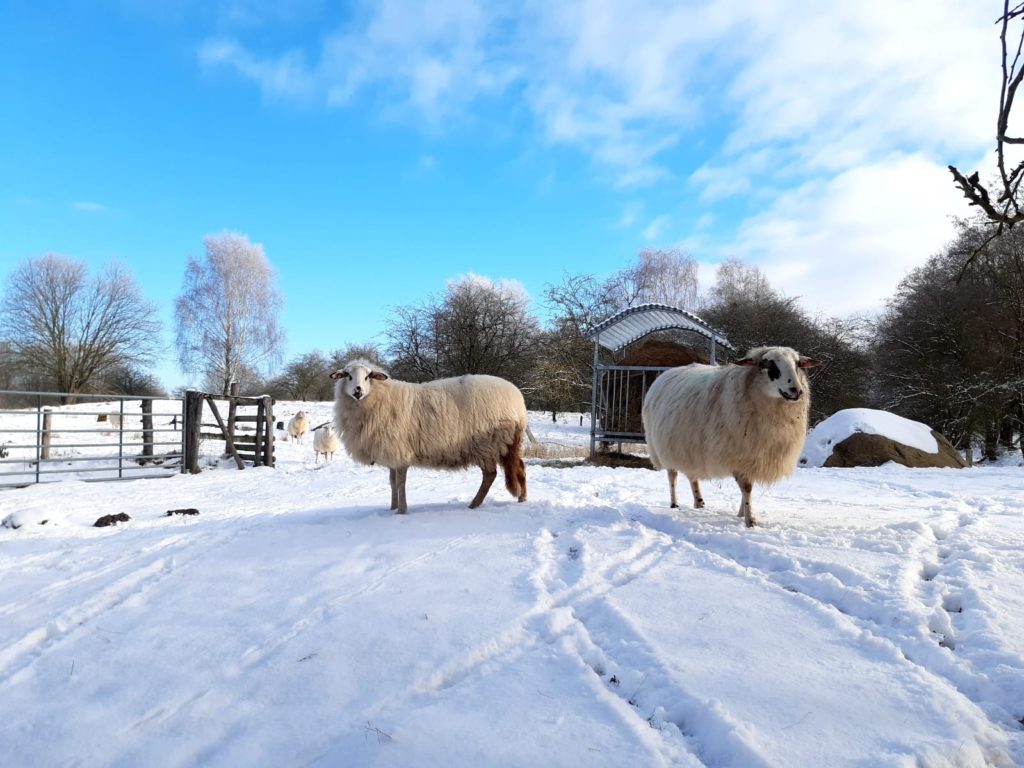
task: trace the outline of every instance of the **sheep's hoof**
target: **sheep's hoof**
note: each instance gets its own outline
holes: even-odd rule
[[[745,526],[748,528],[752,528],[757,526],[757,521],[753,519],[750,519],[745,521]]]
[[[699,499],[701,500],[697,500],[694,504],[694,508],[697,509],[701,509],[705,508],[705,503],[703,499]]]
[[[518,498],[518,502],[520,502],[521,503],[526,501],[527,499],[526,495],[525,494],[519,497]]]
[[[670,508],[674,509],[678,509],[679,507],[678,503],[674,503],[674,502],[670,504]]]

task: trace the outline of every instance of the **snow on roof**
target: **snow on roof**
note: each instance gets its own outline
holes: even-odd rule
[[[927,425],[884,411],[862,408],[852,408],[839,411],[820,423],[808,434],[800,464],[809,467],[821,467],[832,453],[834,446],[857,432],[884,436],[898,443],[929,453],[938,453],[938,444]]]
[[[695,332],[730,350],[736,349],[722,333],[691,312],[669,305],[653,303],[647,303],[625,309],[595,326],[586,336],[611,351],[617,351],[653,332],[667,330],[685,330]]]

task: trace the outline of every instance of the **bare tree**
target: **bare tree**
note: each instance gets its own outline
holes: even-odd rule
[[[525,293],[515,285],[470,275],[451,282],[443,295],[432,297],[420,307],[396,307],[388,325],[389,349],[396,375],[414,380],[424,380],[467,373],[483,373],[501,376],[521,386],[527,379],[537,351],[539,325],[529,310],[529,300]]]
[[[665,249],[643,249],[638,253],[636,263],[613,274],[605,283],[605,288],[619,309],[642,303],[661,303],[689,310],[696,304],[698,293],[698,266],[692,256],[677,248]]]
[[[155,306],[145,301],[132,275],[121,265],[113,262],[102,274],[89,278],[85,264],[54,254],[26,260],[10,275],[0,314],[0,333],[9,342],[12,355],[27,374],[46,378],[61,392],[70,393],[63,401],[75,403],[74,394],[89,391],[105,373],[125,362],[141,365],[150,363],[158,346],[159,323],[155,318]]]
[[[284,334],[276,321],[284,300],[275,285],[276,276],[265,255],[262,245],[251,243],[245,235],[226,233],[204,238],[205,257],[202,261],[191,256],[187,265],[183,293],[176,301],[176,345],[181,366],[186,372],[204,375],[208,381],[217,382],[223,393],[227,394],[233,381],[238,380],[245,369],[267,372],[281,360]]]
[[[1007,171],[1006,145],[1024,145],[1024,137],[1008,135],[1011,115],[1017,90],[1024,78],[1024,3],[1018,3],[1011,8],[1009,0],[1003,0],[1003,14],[999,18],[1002,61],[1002,80],[996,129],[996,150],[998,177],[997,186],[991,191],[981,182],[977,171],[967,176],[952,165],[948,166],[956,184],[972,206],[977,206],[994,226],[981,243],[967,258],[961,269],[959,278],[963,277],[964,272],[975,260],[986,244],[1024,219],[1019,193],[1024,174],[1024,159]]]

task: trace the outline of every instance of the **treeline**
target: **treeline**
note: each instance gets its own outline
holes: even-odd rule
[[[390,308],[381,344],[361,343],[334,350],[305,352],[282,364],[283,333],[275,321],[282,302],[262,248],[235,234],[207,238],[205,258],[189,260],[183,292],[177,303],[175,344],[182,368],[198,377],[203,388],[220,392],[236,381],[243,393],[268,393],[279,399],[329,400],[334,392],[326,374],[352,358],[363,357],[388,368],[395,377],[419,381],[471,372],[503,376],[520,386],[533,410],[587,411],[590,403],[593,345],[585,334],[596,324],[627,307],[652,301],[691,309],[730,339],[740,353],[764,343],[790,346],[822,363],[812,371],[812,423],[849,406],[881,408],[931,425],[962,446],[973,435],[982,436],[987,454],[1012,445],[1024,415],[1024,230],[1011,230],[986,244],[990,231],[981,223],[964,222],[955,241],[905,278],[879,318],[838,318],[807,313],[799,299],[776,290],[759,267],[730,258],[718,266],[713,284],[701,291],[695,259],[680,250],[643,250],[631,264],[603,279],[587,274],[563,274],[559,281],[547,284],[538,310],[518,283],[467,275],[415,304]],[[66,392],[99,391],[149,395],[160,389],[145,368],[157,348],[153,311],[121,267],[89,281],[82,266],[58,256],[27,261],[10,277],[0,310],[0,389],[53,389]],[[98,307],[121,306],[117,321],[100,322]],[[704,339],[668,334],[705,352]],[[96,327],[109,325],[119,332],[95,333]],[[106,294],[115,285],[118,302]]]

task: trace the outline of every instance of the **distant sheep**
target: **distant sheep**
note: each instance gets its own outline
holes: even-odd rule
[[[698,481],[732,475],[740,487],[742,498],[739,513],[749,528],[756,524],[751,505],[752,483],[773,483],[793,472],[806,437],[810,390],[805,370],[818,364],[787,347],[757,347],[738,363],[722,366],[694,364],[667,370],[653,382],[643,405],[643,421],[651,460],[655,468],[668,470],[671,507],[677,508],[676,483],[678,471],[689,479],[696,509],[705,507]]]
[[[521,502],[527,497],[525,466],[521,457],[522,438],[527,429],[527,413],[523,397],[517,387],[504,379],[485,375],[466,375],[419,384],[391,379],[386,372],[364,360],[354,360],[330,375],[335,381],[335,426],[341,430],[341,439],[351,457],[364,464],[379,464],[390,468],[391,509],[406,513],[406,473],[410,466],[452,470],[476,465],[482,470],[482,482],[469,507],[476,508],[484,501],[501,463],[507,490]]]
[[[309,423],[307,417],[303,411],[299,411],[288,421],[288,432],[291,438],[301,443],[303,436],[309,431]]]
[[[97,415],[97,421],[100,422],[106,421],[112,429],[119,430],[122,425],[122,417],[120,413],[107,413]]]
[[[317,463],[321,452],[325,457],[325,461],[340,449],[340,440],[330,424],[325,424],[315,429],[313,435],[313,445]]]

